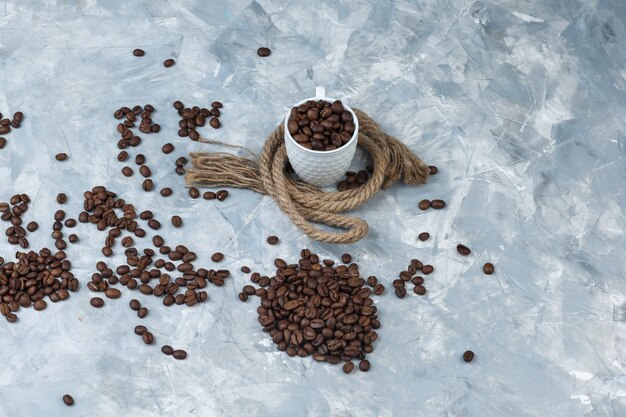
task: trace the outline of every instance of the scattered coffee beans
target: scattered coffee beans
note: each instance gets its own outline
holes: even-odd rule
[[[265,47],[259,47],[257,51],[257,55],[261,57],[266,57],[270,55],[271,54],[271,50],[269,48]]]
[[[494,273],[495,269],[493,264],[491,263],[486,263],[483,267],[483,272],[488,275],[492,275]]]
[[[463,352],[463,359],[464,361],[469,363],[470,362],[473,360],[475,355],[473,354],[475,353],[470,350]]]
[[[292,138],[300,145],[308,149],[319,151],[328,151],[336,149],[348,143],[352,138],[356,128],[352,113],[344,108],[342,102],[338,100],[332,103],[322,100],[311,100],[293,108],[288,123],[288,130]]]
[[[179,128],[178,135],[181,137],[188,137],[192,140],[197,142],[200,138],[200,135],[196,129],[196,128],[205,126],[207,118],[210,118],[209,125],[215,129],[219,128],[221,125],[219,121],[220,113],[219,108],[214,107],[210,110],[196,106],[189,108],[184,107],[183,103],[179,101],[175,101],[174,106],[181,118],[179,122]],[[183,170],[182,166],[187,162],[185,158],[184,163],[179,164],[180,157],[177,161],[177,172]]]
[[[346,180],[340,181],[337,185],[337,190],[342,191],[351,190],[359,187],[366,183],[368,179],[368,174],[366,170],[362,170],[357,173],[352,171],[346,172]]]

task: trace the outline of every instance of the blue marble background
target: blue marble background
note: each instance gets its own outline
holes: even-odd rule
[[[21,311],[19,324],[0,323],[0,416],[626,416],[626,244],[624,211],[626,204],[626,3],[620,0],[507,0],[341,1],[7,0],[0,3],[0,112],[25,112],[22,128],[7,135],[8,146],[0,152],[0,201],[19,191],[34,196],[29,216],[40,220],[41,230],[31,236],[32,247],[47,246],[57,192],[69,193],[68,212],[79,213],[83,190],[102,183],[142,209],[152,207],[161,221],[179,213],[187,226],[163,231],[167,239],[187,242],[206,263],[212,252],[221,249],[234,276],[225,288],[210,288],[210,302],[194,308],[164,308],[156,297],[141,299],[152,310],[144,322],[162,343],[187,349],[190,358],[180,363],[141,343],[131,330],[139,322],[127,305],[130,293],[100,309],[91,309],[85,284],[94,268],[104,236],[84,224],[77,227],[82,243],[67,249],[84,288],[66,302],[50,305],[45,312]],[[295,228],[270,199],[236,189],[225,203],[189,200],[172,168],[173,157],[159,153],[164,142],[173,141],[177,157],[193,150],[222,150],[177,138],[173,99],[203,106],[216,99],[224,101],[223,130],[205,133],[216,139],[260,151],[266,134],[276,126],[290,104],[312,94],[316,85],[371,115],[440,172],[424,186],[388,188],[354,213],[370,222],[371,232],[361,243],[340,247],[314,243]],[[366,275],[375,274],[391,289],[391,282],[414,256],[436,266],[427,280],[428,295],[398,300],[389,292],[377,301],[382,323],[370,373],[342,374],[341,369],[278,353],[256,323],[255,303],[241,304],[235,296],[247,278],[235,271],[244,264],[269,274],[273,257],[295,258],[304,246],[330,258],[350,251]],[[164,127],[159,135],[144,135],[143,147],[158,187],[175,186],[176,194],[168,199],[140,192],[139,178],[125,179],[119,171],[113,111],[121,106],[149,103],[157,107],[154,120]],[[416,203],[424,198],[444,198],[448,203],[446,210],[421,212]],[[473,248],[472,256],[461,259],[454,249],[459,241]],[[494,276],[481,274],[481,265],[489,260],[497,266]],[[15,249],[0,239],[0,255],[10,259]],[[258,46],[269,46],[274,53],[264,60],[255,55]],[[475,362],[466,365],[460,357],[467,348],[476,352]],[[270,247],[263,241],[268,234],[279,234],[282,244]],[[60,401],[69,392],[77,402],[70,411]],[[71,159],[59,164],[52,155],[66,151]],[[172,56],[177,65],[167,70],[160,63]],[[416,240],[422,230],[433,235],[427,243]],[[147,51],[143,59],[131,56],[137,46]],[[360,153],[353,167],[366,163]]]

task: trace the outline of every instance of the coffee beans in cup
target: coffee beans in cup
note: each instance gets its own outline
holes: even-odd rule
[[[330,151],[339,148],[349,142],[356,128],[352,113],[346,110],[341,101],[337,100],[332,103],[324,100],[310,100],[291,109],[290,118],[287,125],[289,133],[298,144],[308,149],[319,151]]]

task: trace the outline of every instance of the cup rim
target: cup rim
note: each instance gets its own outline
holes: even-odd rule
[[[300,105],[310,100],[324,100],[331,103],[337,100],[337,99],[326,97],[311,97],[302,100],[291,106],[290,106],[283,123],[284,125],[284,134],[285,138],[289,138],[290,141],[300,149],[315,154],[326,154],[330,155],[346,148],[354,141],[358,138],[359,123],[356,115],[352,109],[342,101],[343,107],[352,114],[355,126],[355,129],[351,138],[351,139],[342,146],[336,149],[329,151],[319,151],[306,148],[299,144],[291,135],[288,130],[288,123],[291,116],[291,109]]]

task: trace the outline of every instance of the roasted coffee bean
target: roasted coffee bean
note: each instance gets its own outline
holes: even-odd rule
[[[216,252],[211,256],[211,260],[214,262],[219,262],[223,260],[224,256],[222,253],[218,252]]]
[[[0,137],[0,149],[3,149],[6,145],[7,141],[6,138],[2,137]]]
[[[379,283],[380,284],[375,285],[374,289],[373,290],[374,294],[378,295],[379,296],[383,294],[385,289],[384,285]]]
[[[141,307],[141,303],[136,299],[131,299],[129,304],[130,308],[134,311],[138,311]]]
[[[148,331],[142,335],[142,339],[145,344],[150,345],[154,343],[154,337],[152,333]]]
[[[151,175],[151,171],[149,167],[145,165],[142,165],[139,170],[141,175],[146,178],[150,177]]]
[[[429,239],[430,236],[428,232],[423,232],[418,235],[418,239],[421,241],[425,241]]]
[[[359,368],[362,372],[366,372],[369,371],[370,367],[370,362],[366,359],[362,360],[361,360],[359,364]]]
[[[176,166],[182,166],[186,165],[188,161],[187,158],[183,157],[179,157],[175,162]]]
[[[54,219],[57,221],[61,221],[64,220],[66,213],[62,210],[57,210],[54,215]]]
[[[175,64],[175,60],[173,59],[166,59],[163,63],[164,67],[168,68],[174,65]]]
[[[140,57],[145,55],[145,52],[141,49],[138,48],[133,50],[133,55],[137,57]]]
[[[243,302],[244,302],[248,301],[248,297],[249,298],[247,294],[243,292],[240,292],[238,295],[239,300]]]
[[[189,190],[189,194],[191,198],[195,199],[199,198],[200,194],[199,190],[197,188],[193,187],[192,186]]]
[[[495,269],[493,264],[491,263],[485,263],[483,267],[483,272],[488,275],[492,275],[494,273]]]
[[[153,218],[153,212],[149,210],[148,210],[141,212],[139,216],[141,220],[148,220]]]
[[[406,288],[404,287],[399,287],[395,288],[395,295],[399,298],[404,298],[407,294]]]
[[[172,351],[172,355],[173,357],[178,360],[182,360],[186,359],[187,355],[187,352],[183,350],[180,349]]]
[[[270,55],[271,54],[271,50],[269,48],[265,47],[259,47],[257,51],[257,55],[261,57],[266,57]]]
[[[267,243],[269,243],[271,245],[276,245],[278,243],[279,239],[277,236],[272,235],[267,238]]]
[[[160,190],[160,194],[164,197],[168,197],[168,196],[172,195],[173,192],[171,188],[167,187],[164,188]]]
[[[422,273],[426,275],[427,275],[431,274],[434,270],[434,267],[431,265],[424,265],[421,269]]]
[[[414,290],[414,292],[418,295],[424,295],[426,292],[426,288],[421,285],[415,285]]]
[[[423,277],[419,276],[418,276],[411,278],[411,282],[415,285],[422,285],[424,281]]]
[[[350,361],[348,361],[343,365],[342,369],[344,373],[348,374],[352,372],[354,368],[354,363]]]
[[[429,169],[429,175],[434,175],[438,173],[438,168],[435,166],[430,166],[428,167]]]
[[[90,304],[94,307],[99,308],[103,306],[104,306],[104,301],[102,298],[98,297],[93,297],[92,299],[91,297]]]
[[[174,350],[171,346],[167,345],[163,345],[165,346],[162,346],[161,351],[166,355],[172,355],[174,351]]]
[[[66,395],[63,395],[62,399],[65,405],[70,406],[71,406],[74,404],[74,400],[72,396],[68,394],[64,394]]]
[[[149,179],[145,179],[142,184],[142,189],[147,192],[152,191],[154,184],[152,180],[148,178]]]
[[[221,126],[220,120],[216,117],[212,117],[209,122],[210,126],[215,129],[219,129]]]
[[[431,203],[429,200],[425,199],[419,202],[418,207],[422,210],[426,210],[431,207]]]
[[[121,295],[121,291],[115,288],[109,288],[105,290],[105,296],[108,298],[112,299],[116,299],[120,297]]]
[[[241,268],[241,272],[245,273],[249,273],[251,272],[250,268],[246,266],[242,266]]]
[[[156,230],[160,229],[161,227],[161,223],[155,219],[151,219],[148,221],[148,225],[151,229]]]
[[[464,256],[468,256],[471,252],[471,250],[466,246],[462,244],[458,244],[457,247],[457,251],[460,255]]]
[[[153,245],[160,248],[161,247],[164,245],[164,239],[159,235],[155,235],[153,238]]]
[[[133,171],[131,167],[126,166],[122,168],[122,171],[121,171],[124,176],[129,177],[133,175]]]
[[[222,108],[223,106],[223,104],[222,103],[218,101],[215,101],[211,103],[211,107],[216,108]]]
[[[67,198],[66,194],[62,193],[59,193],[56,198],[57,203],[60,204],[65,204],[67,200]]]
[[[77,223],[75,219],[68,219],[64,221],[64,226],[68,228],[72,228],[76,226]]]
[[[438,199],[431,201],[431,206],[435,209],[443,209],[446,205],[445,201]]]
[[[41,299],[34,302],[34,308],[36,311],[40,311],[45,309],[47,307],[47,303],[42,299]]]
[[[216,198],[216,194],[213,192],[208,191],[203,194],[203,198],[207,200],[211,200]]]
[[[29,232],[33,232],[37,230],[38,229],[38,225],[37,222],[33,221],[33,222],[28,223],[27,227],[26,227]]]
[[[183,222],[181,217],[176,215],[175,215],[171,217],[171,222],[174,227],[178,228],[182,227]]]
[[[173,107],[177,110],[182,110],[184,108],[184,104],[183,103],[179,101],[175,101],[173,104]]]
[[[134,332],[135,334],[141,336],[147,332],[148,331],[145,325],[138,325],[136,327],[135,325]]]
[[[471,363],[474,358],[474,352],[473,352],[470,350],[463,352],[463,359],[464,361],[469,363],[470,361]]]
[[[190,139],[194,141],[198,141],[200,137],[199,133],[194,129],[189,129],[188,131],[188,135]]]
[[[341,259],[344,264],[348,264],[352,262],[352,258],[350,254],[345,253],[345,254],[342,255]]]
[[[146,160],[145,156],[143,154],[139,154],[135,156],[135,164],[140,166],[144,164]]]
[[[170,143],[166,143],[162,148],[162,152],[165,154],[169,154],[175,150],[174,145]]]
[[[148,309],[145,307],[140,307],[138,311],[137,309],[137,316],[142,319],[146,317],[148,313]]]
[[[55,159],[58,161],[64,161],[68,159],[68,155],[65,153],[59,153],[55,155]]]

